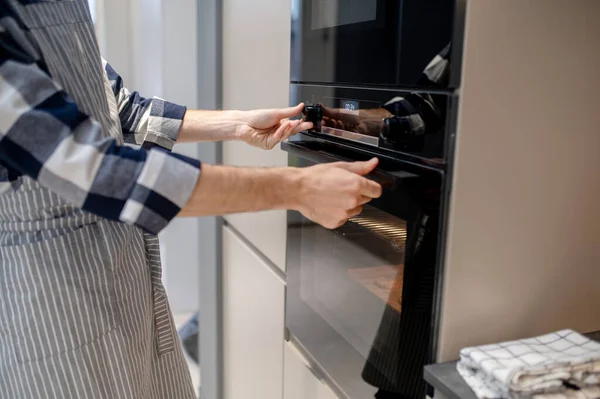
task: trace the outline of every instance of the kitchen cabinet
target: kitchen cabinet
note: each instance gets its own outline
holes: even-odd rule
[[[223,108],[245,110],[263,108],[274,108],[287,107],[289,103],[290,1],[254,0],[223,0],[223,47],[222,90]],[[256,248],[281,270],[285,271],[286,213],[281,211],[230,215],[225,219]],[[222,160],[224,164],[240,166],[287,166],[287,155],[278,148],[269,151],[261,150],[239,142],[225,142],[223,146]]]
[[[223,363],[224,399],[254,398],[267,399],[281,399],[283,387],[284,304],[285,283],[270,267],[238,234],[228,227],[223,227]]]
[[[285,272],[286,248],[286,211],[267,211],[263,212],[228,215],[224,218],[259,251],[281,270]],[[287,154],[278,148],[268,151],[251,147],[244,143],[231,142],[223,144],[223,163],[236,166],[255,166],[259,167],[274,166],[287,166]]]
[[[338,399],[337,395],[311,371],[309,364],[295,347],[292,343],[288,342],[285,344],[284,357],[284,388],[283,399]]]

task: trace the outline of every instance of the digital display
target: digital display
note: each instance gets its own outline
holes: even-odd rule
[[[360,109],[358,101],[346,100],[341,100],[341,109],[348,113],[354,114],[358,114]]]
[[[316,30],[364,22],[372,21],[377,19],[377,0],[312,0],[311,29]]]

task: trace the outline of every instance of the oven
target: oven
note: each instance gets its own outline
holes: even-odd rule
[[[348,220],[346,224],[334,230],[325,229],[293,211],[288,213],[287,257],[286,327],[291,337],[306,353],[342,397],[354,399],[376,398],[425,398],[426,386],[423,380],[423,367],[434,359],[436,326],[436,304],[441,272],[440,260],[443,237],[442,232],[446,184],[443,162],[430,164],[382,152],[376,147],[350,141],[333,141],[324,136],[302,134],[281,146],[289,155],[289,166],[304,167],[326,162],[368,159],[376,155],[380,161],[377,169],[368,177],[382,183],[384,195],[365,206],[361,214]]]
[[[465,0],[292,0],[290,104],[305,103],[303,119],[313,122],[313,128],[282,144],[282,149],[289,152],[289,166],[304,167],[326,162],[367,160],[374,156],[379,158],[378,168],[368,176],[382,183],[383,195],[365,206],[362,213],[335,230],[326,230],[293,211],[288,212],[287,256],[286,327],[290,337],[312,362],[342,398],[421,399],[429,392],[423,378],[423,366],[435,360],[446,218],[455,135]]]
[[[361,85],[395,87],[422,87],[434,83],[421,81],[421,74],[435,57],[459,38],[461,32],[457,17],[461,14],[463,0],[292,0],[291,81],[295,83],[311,83],[345,85]],[[460,73],[459,57],[453,57],[459,51],[458,46],[445,57],[451,73],[443,85],[450,88],[458,86]]]

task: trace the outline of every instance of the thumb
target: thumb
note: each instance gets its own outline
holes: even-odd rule
[[[356,174],[363,176],[373,171],[377,166],[379,162],[377,158],[373,158],[369,161],[353,162],[341,162],[336,164],[336,166]]]
[[[305,104],[301,103],[293,107],[284,108],[280,109],[276,109],[275,112],[277,116],[277,119],[283,119],[290,118],[297,115],[301,113],[303,108]]]

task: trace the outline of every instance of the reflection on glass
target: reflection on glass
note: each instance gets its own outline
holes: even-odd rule
[[[427,361],[429,354],[428,349],[431,330],[431,321],[433,302],[433,283],[435,270],[438,224],[438,218],[430,216],[425,198],[413,198],[416,202],[409,220],[414,221],[408,230],[410,239],[405,248],[405,258],[401,274],[402,278],[396,278],[395,283],[402,284],[400,307],[391,305],[397,301],[397,293],[393,288],[389,292],[387,302],[390,306],[386,307],[379,322],[377,332],[363,370],[363,377],[366,382],[378,388],[377,399],[397,399],[417,397],[424,393],[425,385],[421,377],[423,367]]]
[[[342,136],[341,131],[349,132],[382,139],[391,144],[400,144],[411,141],[415,142],[427,134],[434,134],[438,132],[446,119],[446,97],[422,92],[414,92],[404,97],[394,97],[384,104],[380,104],[347,99],[324,98],[321,105],[323,109],[323,118],[320,125],[316,129],[322,133]],[[448,58],[451,48],[449,44],[426,66],[417,85],[424,87],[444,87],[448,84],[449,74],[449,65]],[[355,140],[370,143],[362,138]],[[379,145],[377,140],[373,145]]]
[[[303,234],[301,254],[303,267],[302,273],[301,298],[326,320],[340,335],[365,357],[369,354],[377,332],[377,328],[387,303],[400,311],[401,307],[404,249],[406,242],[406,223],[400,219],[367,205],[362,215],[350,219],[347,224],[334,231],[325,230],[315,225],[303,227]]]
[[[288,242],[292,250],[288,259],[288,325],[291,331],[348,397],[362,399],[370,397],[399,399],[423,397],[426,392],[421,369],[428,360],[432,323],[440,202],[440,181],[428,174],[405,170],[400,167],[385,171],[399,179],[396,185],[384,189],[384,195],[365,206],[361,215],[350,218],[346,224],[335,230],[327,230],[294,213],[289,216]],[[308,162],[292,156],[292,164],[307,166]]]
[[[329,0],[313,0],[311,10],[311,28],[314,30],[328,28],[345,25],[371,21],[377,19],[377,0],[339,0],[335,1]]]

